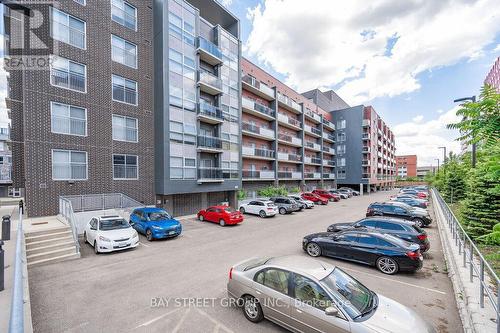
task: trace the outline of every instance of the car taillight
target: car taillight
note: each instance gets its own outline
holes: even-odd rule
[[[410,251],[405,254],[411,259],[414,260],[418,260],[420,255],[419,255],[418,251]]]
[[[268,211],[273,211],[273,208],[267,208]]]
[[[232,274],[233,268],[232,266],[229,272],[229,278],[231,281],[232,277]]]
[[[423,241],[426,239],[427,239],[427,235],[425,234],[420,234],[416,237],[420,240]]]

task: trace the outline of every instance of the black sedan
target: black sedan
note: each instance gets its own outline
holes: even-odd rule
[[[403,220],[379,217],[372,217],[370,218],[365,218],[355,222],[345,223],[338,223],[330,225],[327,229],[328,232],[338,232],[348,230],[357,229],[362,230],[360,229],[374,230],[378,232],[392,235],[409,242],[419,244],[421,252],[429,251],[430,245],[426,232],[412,222]]]
[[[410,243],[391,235],[362,230],[350,230],[337,233],[330,233],[326,232],[313,234],[304,237],[302,246],[304,251],[313,257],[325,256],[347,260],[377,267],[383,274],[394,274],[400,271],[409,271],[413,272],[420,269],[423,263],[423,258],[418,244]]]

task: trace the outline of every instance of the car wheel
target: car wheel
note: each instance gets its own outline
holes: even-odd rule
[[[284,215],[286,214],[286,209],[282,207],[279,209],[279,214]]]
[[[264,317],[262,309],[257,299],[251,296],[247,296],[246,298],[245,296],[244,302],[243,311],[246,318],[250,321],[254,323],[257,323],[261,321]]]
[[[99,251],[98,246],[96,241],[94,241],[94,251],[97,256],[99,253]]]
[[[226,221],[225,223],[224,219],[220,219],[219,221],[219,225],[223,227],[226,225]]]
[[[84,243],[87,243],[88,241],[87,236],[85,231],[83,235]]]
[[[146,237],[148,241],[153,241],[153,237],[152,232],[150,229],[147,229],[146,232]]]
[[[422,228],[424,225],[423,220],[419,218],[415,218],[413,221],[417,227],[418,227]]]
[[[387,257],[379,257],[381,258],[377,259],[376,265],[377,267],[382,273],[391,275],[397,273],[399,268],[397,263],[394,259]]]
[[[245,209],[242,207],[241,206],[239,210],[241,214],[245,214]]]
[[[321,254],[321,249],[317,243],[311,242],[312,243],[308,243],[306,247],[306,250],[309,255],[313,257],[319,257]]]
[[[204,220],[204,219],[203,215],[199,215],[198,217],[199,221],[203,222]]]
[[[259,213],[259,215],[261,218],[265,218],[266,216],[266,214],[264,210],[261,210]]]

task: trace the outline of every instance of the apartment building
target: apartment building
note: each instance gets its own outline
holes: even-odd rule
[[[253,195],[258,189],[271,185],[282,185],[289,188],[313,189],[319,187],[333,187],[335,183],[335,151],[334,146],[335,138],[334,134],[335,128],[332,122],[330,114],[300,94],[284,84],[248,60],[243,58],[242,63],[242,170],[243,189]]]
[[[25,189],[27,212],[31,217],[58,214],[58,196],[109,193],[122,193],[146,204],[154,204],[153,67],[153,47],[152,0],[102,0],[98,1],[68,0],[38,5],[34,2],[23,2],[24,6],[6,8],[6,32],[8,36],[8,57],[49,56],[47,66],[38,68],[22,67],[9,69],[9,93],[6,106],[11,110],[12,124],[11,138],[14,163],[13,186]],[[35,33],[44,46],[40,51],[39,45],[25,44],[19,47],[19,41]],[[25,36],[19,34],[24,26]]]
[[[237,191],[241,189],[241,76],[240,71],[241,47],[239,27],[239,20],[214,0],[166,0],[154,2],[155,88],[154,100],[155,118],[155,162],[156,204],[165,208],[175,215],[191,214],[208,205],[226,202],[236,206]]]
[[[396,172],[397,170],[396,176],[402,179],[405,179],[409,177],[416,177],[417,175],[417,155],[398,155],[400,156],[396,156]]]
[[[323,109],[329,111],[332,121],[335,125],[336,135],[335,145],[336,157],[336,180],[338,185],[359,188],[361,192],[367,192],[393,187],[395,180],[395,143],[394,134],[377,113],[372,106],[362,105],[351,107],[346,103],[333,91],[322,92],[318,89],[303,93],[303,95],[315,102]]]
[[[484,81],[485,84],[488,84],[495,88],[500,94],[500,57],[497,57],[496,61],[495,62],[488,73]]]
[[[10,149],[10,125],[7,123],[2,123],[0,126],[0,197],[17,196],[18,192],[12,188],[12,153]],[[0,110],[1,113],[6,110]]]

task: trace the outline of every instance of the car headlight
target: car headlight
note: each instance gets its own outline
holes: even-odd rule
[[[134,230],[134,232],[132,238],[138,238],[138,234],[137,231]]]
[[[110,239],[103,236],[99,236],[99,240],[106,242],[110,242],[111,240]]]
[[[158,230],[162,228],[158,226],[152,226],[152,228]]]

